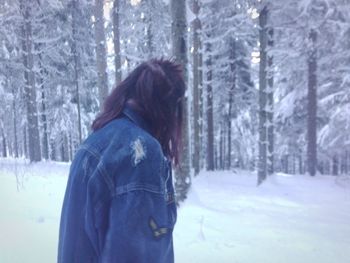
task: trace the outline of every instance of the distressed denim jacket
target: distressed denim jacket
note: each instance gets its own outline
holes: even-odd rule
[[[147,132],[147,124],[137,113],[128,107],[124,107],[123,116],[110,122],[105,126],[90,135],[83,143],[78,150],[71,165],[62,211],[59,236],[58,263],[170,263],[174,261],[172,233],[176,218],[176,206],[174,200],[174,190],[172,181],[171,164],[165,157],[158,141]]]

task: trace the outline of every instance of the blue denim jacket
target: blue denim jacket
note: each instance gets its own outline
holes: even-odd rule
[[[123,110],[123,116],[110,122],[105,126],[90,135],[79,148],[71,165],[62,211],[59,236],[58,263],[65,263],[170,263],[174,261],[172,233],[176,218],[176,206],[174,200],[174,190],[172,181],[171,164],[165,157],[158,141],[147,132],[147,124],[136,112],[127,107]]]

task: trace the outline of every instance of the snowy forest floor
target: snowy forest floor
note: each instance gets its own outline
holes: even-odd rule
[[[260,187],[256,187],[256,174],[247,171],[225,172],[203,172],[193,180],[193,184],[187,200],[178,210],[178,219],[174,234],[175,257],[177,263],[209,263],[213,262],[228,263],[348,263],[350,258],[350,176],[317,176],[313,178],[307,176],[279,174],[272,176]],[[0,159],[0,263],[54,263],[56,259],[57,241],[60,212],[69,168],[69,164],[44,162],[28,166],[24,160]]]

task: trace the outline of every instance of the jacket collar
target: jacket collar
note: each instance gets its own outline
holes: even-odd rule
[[[137,111],[133,109],[128,105],[126,104],[124,107],[123,111],[122,111],[124,115],[128,118],[138,126],[146,131],[151,134],[151,128],[149,124],[146,121]]]

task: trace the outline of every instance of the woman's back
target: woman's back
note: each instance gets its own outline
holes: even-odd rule
[[[163,154],[162,149],[158,141],[148,133],[146,124],[140,115],[126,106],[123,116],[112,121],[102,128],[90,135],[79,149],[72,164],[62,213],[58,262],[143,262],[173,262],[172,230],[176,220],[176,212],[170,167],[170,163]]]
[[[90,262],[117,263],[172,263],[174,259],[172,233],[176,218],[176,209],[171,171],[171,162],[177,163],[180,145],[182,117],[182,101],[185,90],[185,86],[180,65],[167,60],[153,60],[142,63],[134,70],[117,86],[105,100],[103,109],[92,124],[94,132],[86,139],[77,152],[72,163],[62,210],[60,230],[58,258],[58,263],[86,263]]]

